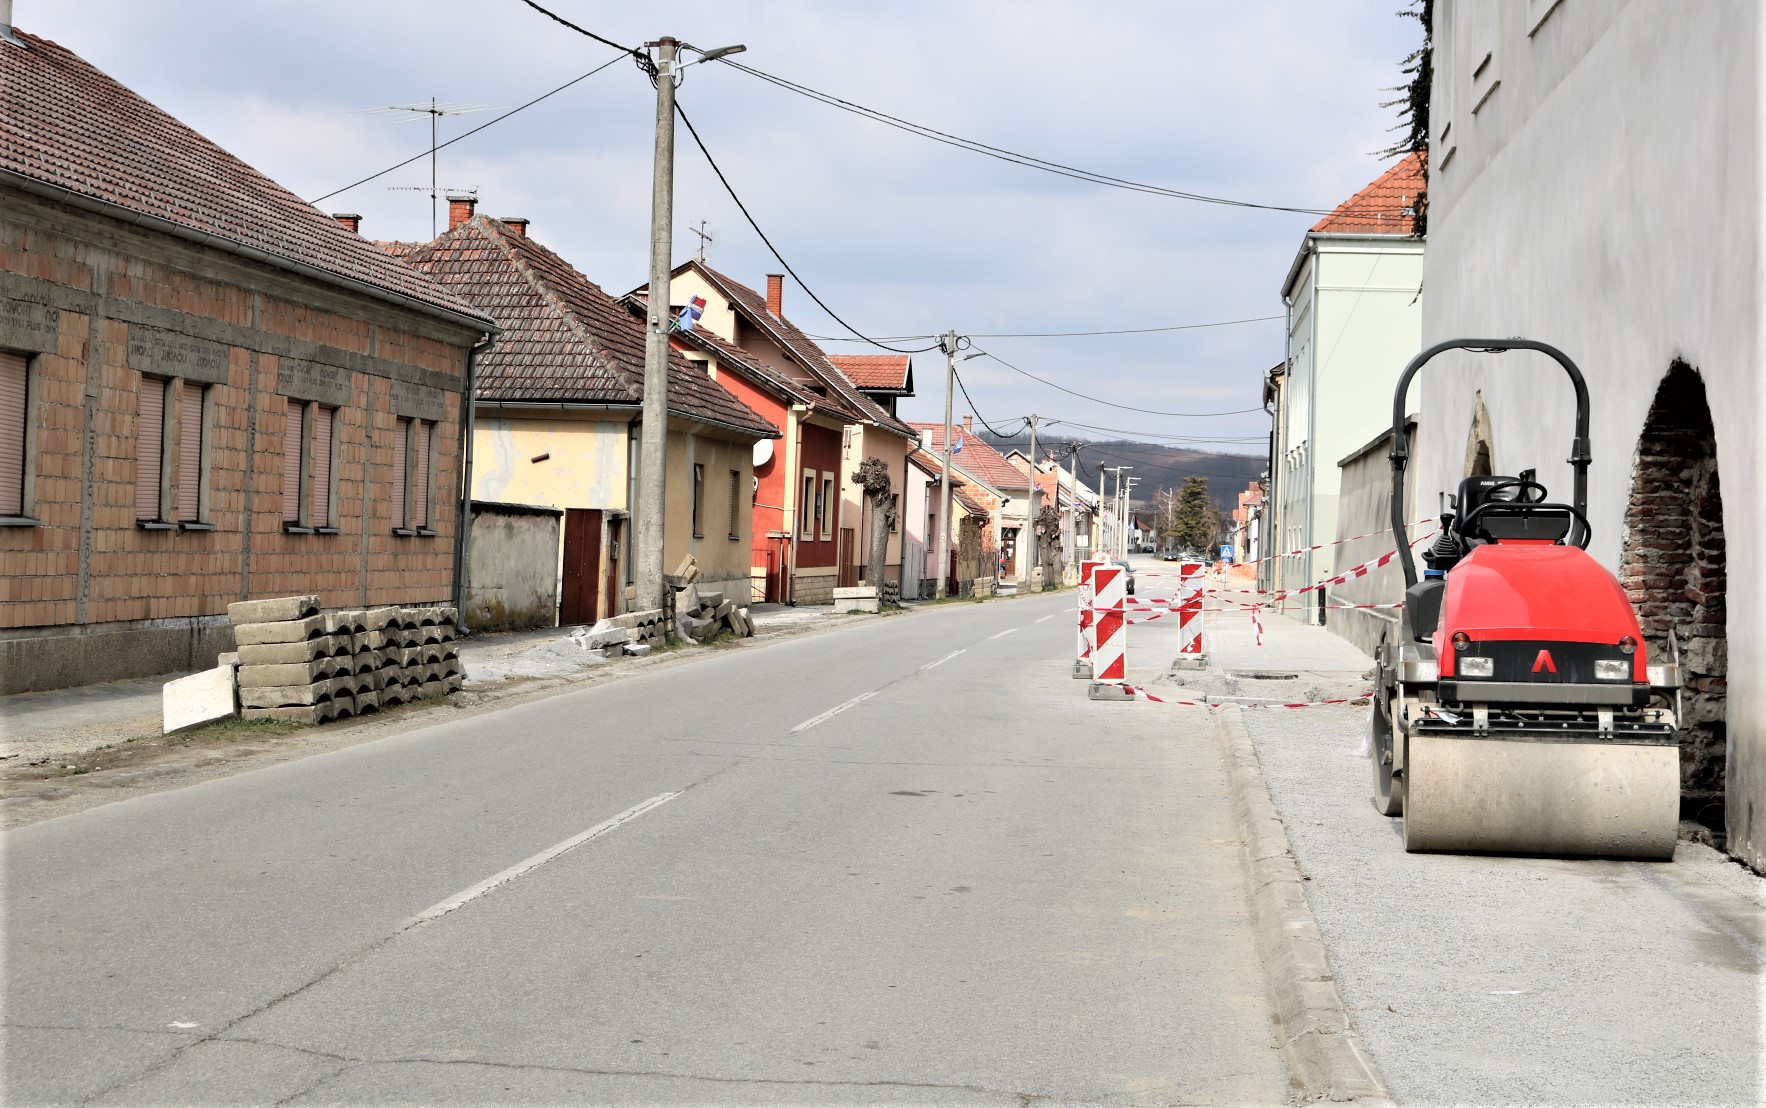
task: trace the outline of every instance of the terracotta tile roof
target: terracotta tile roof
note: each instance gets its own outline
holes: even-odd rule
[[[1414,228],[1414,215],[1406,214],[1426,185],[1426,166],[1423,154],[1418,152],[1406,156],[1312,227],[1313,233],[1412,235]]]
[[[971,516],[986,518],[992,514],[982,503],[970,494],[966,487],[953,479],[952,488],[952,500],[960,504]]]
[[[461,301],[58,44],[19,31],[29,48],[0,47],[0,169],[113,206],[165,220],[188,230],[232,242],[457,314],[480,315]]]
[[[736,372],[746,376],[758,386],[774,393],[790,402],[815,407],[826,406],[827,400],[798,382],[776,371],[748,353],[703,329],[675,333],[678,339],[714,355],[723,364],[734,366]],[[625,299],[635,312],[643,312],[644,298],[639,294]],[[837,412],[846,418],[857,419],[847,413]]]
[[[911,395],[911,358],[905,354],[882,354],[878,355],[830,355],[828,360],[861,390]]]
[[[478,360],[477,399],[499,401],[579,402],[637,406],[642,403],[646,335],[640,319],[552,251],[489,217],[477,216],[405,255],[412,264],[492,317],[504,331]],[[762,437],[776,437],[776,430],[698,367],[670,351],[668,401],[671,414],[717,424]]]
[[[696,269],[715,285],[744,316],[772,335],[810,374],[824,382],[832,394],[837,394],[844,405],[867,421],[905,437],[917,437],[906,424],[889,414],[863,393],[839,370],[818,345],[787,319],[767,312],[765,296],[702,263],[694,261],[685,264]]]
[[[962,442],[962,450],[952,456],[952,466],[959,466],[983,482],[1008,493],[1017,490],[1028,494],[1029,478],[994,448],[972,432],[959,427],[952,427],[957,439]],[[935,453],[943,453],[943,422],[935,423],[914,423],[910,425],[917,433],[929,432],[927,449]]]

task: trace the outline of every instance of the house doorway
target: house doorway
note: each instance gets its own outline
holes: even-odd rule
[[[856,531],[851,528],[841,528],[838,533],[837,564],[838,568],[837,585],[842,588],[856,587],[860,581],[856,559]]]
[[[1682,818],[1706,826],[1720,843],[1724,833],[1724,803],[1726,768],[1726,552],[1715,436],[1702,377],[1686,363],[1676,361],[1659,386],[1638,444],[1621,558],[1621,578],[1636,609],[1652,659],[1671,661],[1670,634],[1677,641],[1684,683],[1681,747]]]
[[[560,601],[560,624],[592,624],[599,619],[598,595],[601,578],[600,574],[603,526],[603,512],[597,509],[566,509],[563,557],[562,587]]]

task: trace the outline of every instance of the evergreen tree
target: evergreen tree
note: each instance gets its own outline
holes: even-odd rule
[[[1213,509],[1209,499],[1207,478],[1199,476],[1190,476],[1185,479],[1176,499],[1169,536],[1178,546],[1188,549],[1205,550],[1212,545],[1219,523],[1218,513]]]

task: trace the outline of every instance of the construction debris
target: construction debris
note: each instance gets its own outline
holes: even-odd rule
[[[740,607],[721,590],[700,590],[697,583],[700,575],[696,559],[688,554],[673,574],[664,576],[669,585],[668,612],[669,620],[678,636],[687,641],[702,643],[726,631],[740,637],[752,637],[753,627],[747,607]]]

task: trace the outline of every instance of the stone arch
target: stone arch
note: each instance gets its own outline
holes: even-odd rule
[[[1481,390],[1475,396],[1473,419],[1468,436],[1463,476],[1489,476],[1495,474],[1493,458],[1493,440],[1489,415]]]
[[[1639,438],[1621,553],[1621,579],[1636,608],[1652,660],[1670,661],[1670,631],[1678,641],[1685,688],[1681,737],[1682,817],[1711,829],[1714,841],[1722,837],[1726,762],[1726,560],[1720,484],[1714,432],[1702,376],[1686,362],[1675,360],[1659,386]]]

